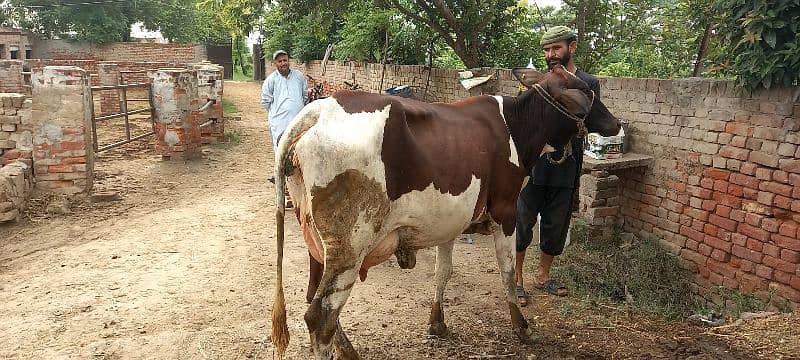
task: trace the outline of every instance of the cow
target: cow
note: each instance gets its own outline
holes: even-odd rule
[[[451,274],[454,239],[468,228],[481,228],[492,234],[514,333],[523,341],[529,341],[528,324],[516,304],[513,267],[515,238],[516,201],[531,169],[547,144],[566,144],[576,133],[588,131],[609,135],[619,132],[619,122],[583,82],[560,66],[545,74],[517,68],[513,74],[529,89],[517,96],[477,96],[453,103],[426,103],[410,99],[351,91],[337,92],[330,97],[310,103],[296,116],[280,140],[276,157],[276,200],[277,278],[272,314],[272,340],[277,357],[282,359],[289,341],[282,276],[285,204],[284,183],[294,201],[309,254],[323,269],[321,280],[309,282],[313,296],[304,317],[316,359],[359,358],[340,325],[338,317],[357,278],[364,280],[369,269],[395,255],[401,268],[414,267],[416,250],[437,245],[435,272],[436,288],[429,320],[429,334],[442,335],[447,330],[442,309],[445,286]]]

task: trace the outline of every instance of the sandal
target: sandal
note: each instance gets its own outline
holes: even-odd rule
[[[549,294],[557,296],[566,296],[569,292],[566,286],[562,284],[562,283],[555,279],[549,279],[543,283],[535,286],[536,288],[546,292]]]
[[[528,305],[528,301],[529,297],[525,290],[522,286],[517,286],[515,290],[518,302],[520,306],[520,307],[524,307]]]

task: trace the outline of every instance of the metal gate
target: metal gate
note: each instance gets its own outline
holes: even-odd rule
[[[102,152],[135,141],[154,135],[153,125],[153,108],[152,89],[150,83],[132,83],[130,84],[95,86],[91,86],[91,101],[92,133],[95,152]],[[110,144],[102,145],[98,144],[97,127],[98,123],[113,120],[112,119],[123,118],[124,124],[125,138],[114,142]],[[99,116],[95,116],[94,101],[94,93],[106,90],[117,90],[119,94],[119,112],[107,115]],[[130,115],[138,114],[141,113],[150,113],[150,130],[142,134],[131,134]],[[146,99],[128,99],[128,89],[133,89],[136,88],[144,88],[148,94]],[[147,106],[144,108],[128,111],[128,102],[142,102],[147,101]],[[122,74],[120,74],[120,80],[122,80]]]

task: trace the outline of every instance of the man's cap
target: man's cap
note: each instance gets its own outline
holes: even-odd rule
[[[555,26],[547,31],[541,38],[540,45],[545,45],[556,42],[568,39],[572,37],[576,37],[576,34],[569,28],[565,26]]]
[[[288,53],[284,50],[278,50],[274,52],[273,56],[273,60],[276,60],[278,56],[282,55],[286,55],[288,58]]]

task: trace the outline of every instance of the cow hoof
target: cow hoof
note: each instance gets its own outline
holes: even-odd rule
[[[428,331],[429,335],[440,336],[444,336],[447,332],[447,327],[445,323],[443,322],[430,323]]]

